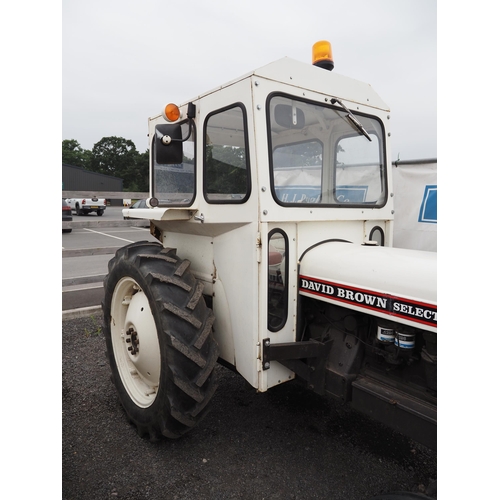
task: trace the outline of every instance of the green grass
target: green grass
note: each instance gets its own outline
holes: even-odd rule
[[[102,328],[100,323],[96,320],[94,316],[90,316],[91,322],[92,322],[92,326],[88,328],[86,326],[84,329],[84,333],[87,338],[91,337],[95,337],[99,336],[102,332]]]

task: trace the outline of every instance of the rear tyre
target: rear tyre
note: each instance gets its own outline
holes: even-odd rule
[[[79,204],[77,203],[75,206],[76,215],[80,216],[83,215],[83,211],[80,208]]]
[[[103,209],[99,209],[98,211],[97,209],[97,216],[102,216],[104,212],[104,211]]]
[[[139,435],[155,440],[163,435],[169,438],[178,438],[196,426],[205,415],[216,388],[214,370],[218,355],[218,348],[212,333],[213,313],[206,305],[202,295],[203,284],[195,279],[189,268],[191,262],[177,258],[174,249],[166,249],[157,243],[139,242],[120,249],[109,263],[107,276],[104,282],[105,294],[103,304],[104,323],[103,328],[113,381],[128,418],[137,428]]]

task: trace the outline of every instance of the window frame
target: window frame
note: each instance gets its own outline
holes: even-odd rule
[[[286,231],[279,227],[271,230],[268,234],[267,257],[267,327],[270,332],[278,332],[284,328],[288,319],[288,305],[290,289],[289,280],[289,268],[290,254],[289,239]],[[285,268],[284,272],[285,280],[283,294],[283,315],[281,323],[275,326],[270,325],[270,299],[269,288],[270,278],[269,251],[272,235],[279,234],[283,237],[285,249],[283,256],[285,260]]]
[[[193,157],[193,175],[192,196],[189,203],[162,203],[161,199],[157,197],[155,181],[155,175],[156,171],[155,166],[156,161],[155,140],[155,136],[151,137],[150,150],[150,170],[151,176],[150,180],[151,186],[151,192],[159,201],[159,207],[180,207],[182,208],[192,206],[197,196],[197,177],[196,166],[197,162],[196,133],[196,127],[194,119],[191,124],[192,128],[191,135],[187,140],[193,143],[193,148],[194,152]],[[189,119],[185,119],[178,123],[181,127],[186,124],[189,125]]]
[[[251,174],[249,152],[248,125],[247,113],[245,106],[242,102],[236,102],[221,108],[220,108],[209,113],[205,118],[203,126],[203,161],[202,174],[203,178],[202,185],[203,195],[206,202],[210,204],[220,205],[221,204],[243,204],[250,198],[252,190]],[[246,193],[242,198],[227,200],[218,200],[210,199],[209,196],[214,193],[208,193],[206,184],[207,176],[207,154],[207,129],[210,118],[217,115],[234,108],[240,108],[242,112],[243,130],[245,150],[245,154],[246,172],[247,176],[246,181]]]
[[[274,146],[271,125],[271,103],[274,98],[281,97],[309,105],[330,109],[339,112],[346,112],[343,108],[318,101],[307,99],[279,91],[270,93],[267,97],[266,102],[266,120],[268,144],[268,153],[269,171],[271,191],[273,198],[277,204],[283,207],[346,208],[351,208],[355,209],[364,208],[383,209],[386,205],[389,197],[388,190],[388,174],[387,149],[385,128],[383,122],[378,116],[353,110],[350,110],[353,115],[367,118],[377,121],[380,127],[380,135],[376,133],[380,143],[380,155],[382,175],[380,178],[382,191],[384,194],[383,202],[379,204],[369,202],[359,203],[344,203],[340,202],[334,203],[289,203],[281,201],[277,195],[274,180],[274,175],[273,158],[275,150],[283,145]],[[323,179],[325,155],[325,146],[332,148],[333,155],[331,168],[332,170],[332,183],[336,181],[336,154],[335,152],[339,142],[350,135],[355,136],[356,132],[353,129],[352,133],[346,134],[333,141],[326,143],[315,137],[322,145],[323,153],[322,176],[322,186],[323,184]],[[322,198],[323,192],[321,192],[320,199]],[[299,142],[292,144],[299,144]]]

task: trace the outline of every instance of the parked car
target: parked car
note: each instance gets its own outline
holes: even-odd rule
[[[126,208],[130,209],[147,208],[148,208],[146,204],[146,199],[141,199],[132,204],[132,205]],[[124,219],[127,220],[128,220],[134,217],[125,217],[124,215]]]
[[[67,221],[71,222],[73,219],[72,214],[72,210],[70,206],[66,201],[65,199],[62,199],[62,222]],[[67,229],[63,229],[62,232],[64,233],[68,233],[72,232],[72,231],[71,227]]]
[[[88,215],[89,213],[96,212],[98,216],[102,216],[107,205],[107,200],[103,198],[98,198],[96,195],[91,198],[67,198],[66,201],[70,206],[72,210],[79,216],[84,215]]]

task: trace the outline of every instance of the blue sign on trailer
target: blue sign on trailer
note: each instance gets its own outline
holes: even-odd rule
[[[437,223],[437,185],[426,185],[419,213],[418,221],[424,223]]]

